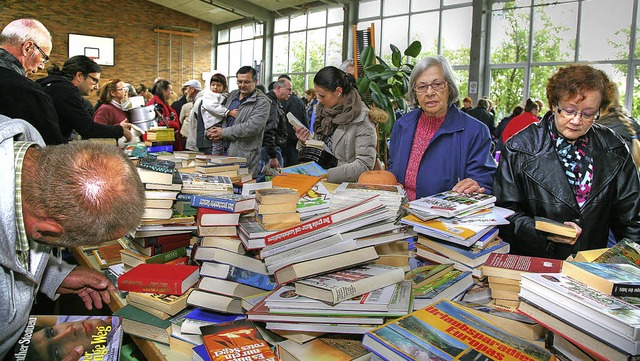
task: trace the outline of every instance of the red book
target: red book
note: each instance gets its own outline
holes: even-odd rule
[[[239,360],[277,360],[268,343],[264,340],[256,327],[250,322],[244,319],[226,323],[207,326],[203,326],[201,329],[203,336],[203,343],[212,361]]]
[[[205,208],[197,208],[197,218],[199,226],[237,226],[239,223],[240,213],[235,213],[211,209]]]
[[[190,239],[192,233],[189,232],[185,233],[157,236],[138,238],[134,238],[133,241],[143,247],[148,247],[156,245],[162,245],[186,239]]]
[[[353,218],[371,211],[382,206],[376,195],[350,206],[342,208],[334,212],[314,218],[289,228],[276,232],[265,237],[265,244],[270,245],[290,239],[295,238],[299,238],[304,235],[327,227],[333,224]]]
[[[118,278],[118,287],[120,291],[155,293],[163,294],[182,295],[199,280],[199,266],[162,264],[140,264]]]
[[[521,280],[521,273],[561,273],[563,262],[562,260],[507,254],[491,253],[483,266],[483,276],[506,278],[517,280]]]

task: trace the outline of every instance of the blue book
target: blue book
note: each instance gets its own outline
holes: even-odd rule
[[[167,144],[169,145],[161,145],[151,146],[147,146],[147,152],[149,153],[168,152],[173,152],[173,145],[171,144]]]
[[[194,195],[191,200],[191,204],[193,207],[213,209],[216,210],[236,213],[248,211],[253,209],[255,205],[255,199],[246,197],[236,194],[225,194],[221,195]]]
[[[180,193],[179,193],[176,198],[177,201],[186,201],[191,202],[192,200],[195,196],[194,194]]]
[[[218,324],[230,322],[237,320],[246,318],[246,315],[240,315],[226,314],[209,311],[205,310],[201,308],[196,308],[189,313],[184,317],[186,318]]]
[[[211,359],[203,343],[200,345],[196,346],[192,349],[193,351],[193,360],[196,361],[211,361]]]
[[[273,276],[259,273],[249,270],[231,265],[213,262],[203,262],[201,269],[201,276],[205,276],[229,280],[232,281],[264,290],[270,291],[276,288],[276,284]]]

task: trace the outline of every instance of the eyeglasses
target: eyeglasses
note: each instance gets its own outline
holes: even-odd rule
[[[93,85],[97,85],[99,83],[99,79],[92,76],[88,74],[87,73],[87,77],[91,78],[91,79],[93,83]],[[86,80],[86,77],[85,78]]]
[[[595,113],[583,112],[579,112],[574,109],[562,109],[559,104],[557,104],[558,110],[558,114],[568,119],[573,119],[577,116],[580,115],[583,120],[589,121],[596,120],[599,118],[600,114],[600,110],[599,110]]]
[[[39,51],[43,59],[43,64],[46,64],[50,59],[49,57],[37,44],[33,43],[34,47]]]
[[[127,87],[123,88],[116,88],[116,91],[122,91],[129,92],[129,88],[125,88]]]
[[[434,91],[438,91],[443,90],[448,83],[445,81],[435,81],[429,84],[418,84],[414,85],[414,91],[418,93],[425,93],[427,92],[429,87],[431,87]]]

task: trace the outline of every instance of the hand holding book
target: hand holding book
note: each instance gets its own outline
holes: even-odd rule
[[[534,217],[536,229],[550,234],[547,237],[548,240],[556,243],[563,243],[573,245],[583,230],[576,223],[568,221],[563,223],[559,222],[543,217]]]

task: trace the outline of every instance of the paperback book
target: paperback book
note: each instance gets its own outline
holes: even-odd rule
[[[239,320],[229,323],[202,327],[203,341],[211,361],[242,360],[254,360],[277,361],[276,357],[256,327],[250,321],[244,320]]]
[[[604,293],[614,296],[640,297],[640,269],[633,265],[627,264],[612,264],[564,261],[562,269],[562,273],[574,279],[582,282]]]
[[[445,191],[410,202],[410,207],[445,217],[453,217],[462,213],[490,205],[496,201],[495,196],[484,193],[475,193],[467,194],[450,191]]]

